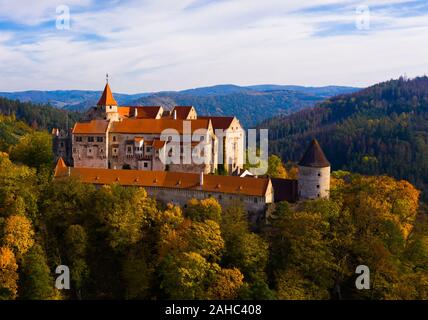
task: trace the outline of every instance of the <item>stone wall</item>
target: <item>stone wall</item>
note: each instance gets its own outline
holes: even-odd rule
[[[299,166],[298,187],[298,195],[300,200],[310,199],[325,198],[329,198],[330,186],[330,167],[319,168]]]
[[[89,135],[72,135],[73,143],[72,151],[73,157],[74,167],[101,168],[108,168],[108,136],[105,134],[93,134]],[[89,141],[89,137],[93,137],[93,142]],[[97,140],[97,138],[101,138],[102,142]],[[78,139],[82,138],[82,141],[78,141]]]

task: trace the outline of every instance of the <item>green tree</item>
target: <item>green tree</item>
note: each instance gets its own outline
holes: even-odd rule
[[[19,288],[19,296],[21,299],[32,300],[45,300],[55,298],[54,282],[50,274],[49,268],[47,264],[45,253],[41,246],[36,243],[27,253],[24,258],[20,271]]]
[[[37,169],[39,170],[44,169],[48,169],[52,168],[53,162],[52,139],[51,135],[46,132],[32,132],[22,137],[18,144],[12,148],[10,155],[12,161],[15,161]]]
[[[273,178],[287,178],[287,172],[282,162],[281,158],[275,155],[270,155],[268,159],[268,170],[267,175],[268,175]]]
[[[195,221],[203,221],[209,219],[220,223],[222,218],[222,209],[220,205],[216,199],[211,198],[200,200],[192,199],[187,202],[187,207],[184,211],[184,215]]]
[[[67,257],[68,264],[70,267],[70,272],[72,284],[72,287],[75,292],[78,299],[82,299],[82,289],[89,277],[89,268],[86,261],[86,254],[88,243],[87,235],[85,229],[80,225],[71,225],[67,230],[65,234],[65,253]]]

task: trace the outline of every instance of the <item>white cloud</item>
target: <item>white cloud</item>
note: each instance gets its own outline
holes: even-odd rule
[[[250,84],[270,83],[314,85],[342,84],[364,86],[406,73],[410,76],[425,73],[428,68],[426,38],[428,26],[427,16],[393,18],[387,9],[372,12],[373,28],[363,34],[356,32],[320,37],[314,37],[321,23],[326,23],[333,28],[344,23],[352,25],[355,18],[355,8],[361,1],[342,1],[346,13],[338,11],[315,11],[305,14],[299,10],[313,6],[334,4],[338,1],[230,0],[197,3],[193,0],[165,0],[114,2],[107,3],[84,0],[67,1],[80,10],[71,11],[71,30],[57,30],[53,28],[41,28],[34,35],[34,40],[22,42],[18,40],[30,31],[9,31],[0,37],[0,91],[35,89],[102,89],[105,72],[110,73],[113,90],[117,92],[131,92],[171,90],[223,83]],[[56,11],[51,9],[62,1],[49,0],[22,5],[16,2],[0,0],[0,19],[26,25],[36,25],[48,21],[54,21]],[[370,6],[399,3],[404,1],[375,0],[363,2]]]

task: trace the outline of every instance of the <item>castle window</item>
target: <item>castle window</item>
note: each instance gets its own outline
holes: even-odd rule
[[[319,178],[321,175],[321,173],[318,173]]]
[[[113,156],[117,156],[118,154],[118,148],[113,148],[112,151]]]
[[[82,142],[82,137],[80,136],[76,136],[75,139],[76,142]]]
[[[319,199],[320,195],[320,194],[317,195]]]
[[[116,142],[117,141],[117,137],[115,136],[113,136],[112,140],[114,141],[112,142]]]
[[[317,185],[318,190],[320,187],[320,185]]]
[[[144,162],[143,166],[145,167],[143,168],[147,168],[148,167],[148,163],[146,162]]]
[[[253,201],[255,202],[253,203],[258,203],[258,199],[256,198],[255,197]]]
[[[130,145],[128,145],[126,151],[127,154],[130,155],[132,154],[132,146]]]
[[[88,142],[94,142],[94,137],[92,136],[88,136],[87,140],[88,138]]]
[[[97,142],[103,142],[103,137],[97,137]]]
[[[60,145],[62,147],[64,147],[64,142],[61,142]]]

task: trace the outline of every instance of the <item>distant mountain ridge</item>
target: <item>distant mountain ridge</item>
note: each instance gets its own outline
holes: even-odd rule
[[[113,93],[119,105],[161,105],[168,109],[176,105],[193,105],[200,114],[223,115],[237,115],[245,126],[252,126],[268,118],[282,114],[288,114],[312,106],[316,103],[338,94],[350,93],[360,90],[359,88],[337,86],[315,87],[272,85],[240,86],[227,84],[208,87],[204,87],[178,91],[167,91],[131,94]],[[77,90],[36,91],[11,92],[0,92],[0,96],[10,99],[41,104],[49,104],[57,108],[81,112],[96,104],[102,92],[98,91]]]

